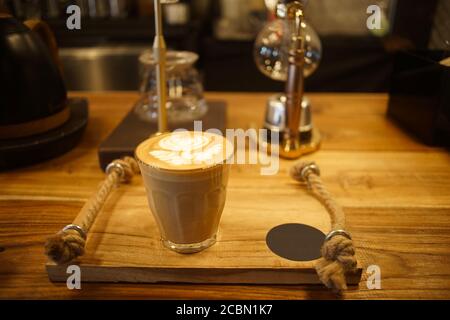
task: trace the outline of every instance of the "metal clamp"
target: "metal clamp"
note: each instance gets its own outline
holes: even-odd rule
[[[343,236],[350,240],[352,240],[351,234],[346,231],[341,229],[337,230],[333,230],[326,235],[324,242],[331,240],[334,236],[339,235]]]
[[[308,187],[311,188],[310,184],[308,180],[308,175],[312,173],[317,174],[315,175],[320,176],[320,170],[318,166],[315,162],[313,162],[306,165],[304,166],[300,172],[300,176],[303,182],[306,183],[307,183]]]
[[[87,235],[83,228],[77,225],[73,224],[70,224],[66,226],[62,229],[63,233],[64,231],[73,230],[77,231],[84,240],[88,239],[87,238]]]
[[[122,164],[121,164],[117,162],[113,162],[109,164],[108,165],[105,171],[108,175],[114,171],[114,170],[118,170],[120,177],[120,178],[122,181],[125,177],[125,169]]]

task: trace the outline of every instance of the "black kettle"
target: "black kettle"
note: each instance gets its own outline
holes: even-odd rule
[[[65,123],[70,118],[70,112],[67,106],[67,93],[60,70],[58,58],[58,49],[52,32],[44,22],[37,20],[30,20],[23,23],[7,14],[0,13],[0,139],[13,139],[31,136],[51,130]]]

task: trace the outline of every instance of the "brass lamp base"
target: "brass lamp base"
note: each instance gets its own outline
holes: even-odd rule
[[[304,141],[303,142],[301,138],[297,139],[281,139],[279,145],[279,153],[280,157],[291,160],[298,159],[303,155],[311,153],[316,151],[320,148],[321,138],[320,132],[316,129],[312,129],[310,140]]]
[[[314,152],[320,149],[321,141],[321,135],[319,129],[313,128],[308,136],[303,134],[298,138],[293,141],[288,141],[284,139],[282,134],[280,134],[278,143],[274,149],[275,142],[269,140],[271,135],[270,132],[266,138],[259,141],[264,150],[269,150],[273,154],[277,154],[282,158],[290,160],[298,159],[303,155],[309,154]],[[278,152],[275,151],[278,149]]]

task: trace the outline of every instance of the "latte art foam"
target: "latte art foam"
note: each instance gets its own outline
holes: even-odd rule
[[[180,165],[187,165],[195,163],[209,162],[213,161],[214,157],[218,155],[222,152],[223,148],[222,144],[212,144],[210,140],[206,137],[181,137],[178,140],[175,136],[171,136],[159,141],[160,150],[149,151],[150,155],[162,161],[175,166]]]
[[[223,162],[229,158],[233,151],[231,143],[223,137],[215,134],[203,132],[178,132],[167,134],[149,139],[139,147],[136,156],[149,165],[166,169],[192,169],[206,167]]]
[[[211,143],[212,138],[204,135],[203,134],[191,135],[186,136],[186,134],[174,133],[169,136],[163,139],[159,142],[159,146],[164,150],[179,151],[187,151],[187,152],[202,148]]]

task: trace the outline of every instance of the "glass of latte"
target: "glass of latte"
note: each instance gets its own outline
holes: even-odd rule
[[[220,219],[225,203],[230,161],[234,152],[233,145],[223,136],[211,133],[203,132],[180,131],[152,137],[142,143],[137,147],[135,155],[138,161],[147,193],[149,206],[158,225],[163,243],[168,248],[180,253],[194,253],[206,249],[215,243]]]

